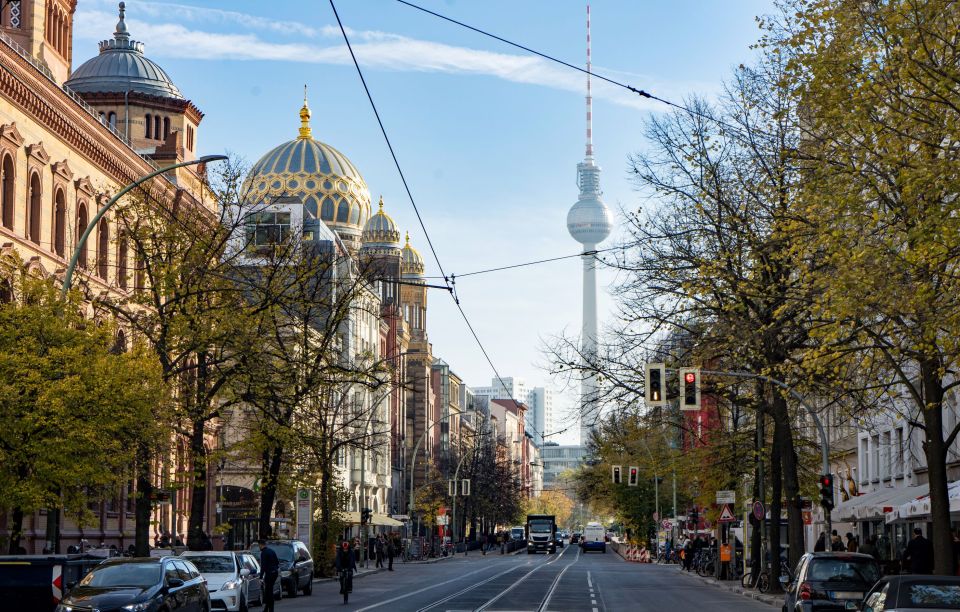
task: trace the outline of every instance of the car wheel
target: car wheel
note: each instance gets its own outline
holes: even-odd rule
[[[249,612],[249,608],[247,603],[245,599],[242,598],[240,602],[239,609],[238,607],[239,612]]]
[[[302,589],[302,593],[307,596],[313,595],[312,594],[312,577],[311,577],[306,586]]]
[[[287,590],[287,596],[294,599],[297,595],[297,584],[296,580],[290,582],[290,584]]]

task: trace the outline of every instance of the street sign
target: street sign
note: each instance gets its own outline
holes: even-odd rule
[[[805,525],[812,525],[812,511],[802,511],[803,523]]]
[[[390,517],[398,521],[409,521],[410,519],[409,515],[401,514],[394,514],[390,515]]]
[[[711,528],[711,524],[710,520],[706,519],[704,519],[703,524],[704,522],[704,527],[705,529],[709,529]]]
[[[736,499],[736,495],[734,490],[717,490],[716,493],[716,502],[718,505],[723,504],[734,504]]]
[[[763,505],[760,501],[755,501],[752,508],[752,513],[755,519],[759,521],[765,517],[765,509]]]
[[[736,518],[732,512],[729,505],[724,504],[717,522],[735,522]]]
[[[665,520],[661,523],[663,530],[668,530],[672,529],[672,524],[669,520]]]
[[[312,519],[313,515],[312,500],[312,490],[303,488],[297,490],[296,514],[297,538],[303,542],[312,542]]]

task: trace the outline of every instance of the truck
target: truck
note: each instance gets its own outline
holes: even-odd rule
[[[604,554],[606,551],[606,530],[601,524],[594,522],[590,522],[584,529],[580,544],[582,551],[585,553],[592,550],[598,550]]]
[[[557,529],[555,515],[535,514],[528,514],[525,526],[527,534],[527,551],[529,555],[541,551],[552,554],[556,552],[556,533]]]

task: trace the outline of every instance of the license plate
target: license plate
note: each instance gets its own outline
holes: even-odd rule
[[[860,600],[864,597],[862,592],[851,592],[842,591],[838,592],[832,592],[834,599],[847,599]]]

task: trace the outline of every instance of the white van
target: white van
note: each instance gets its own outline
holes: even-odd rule
[[[580,541],[581,547],[584,553],[593,550],[598,550],[604,553],[606,552],[606,531],[604,527],[597,523],[590,523],[584,528],[583,535]]]

